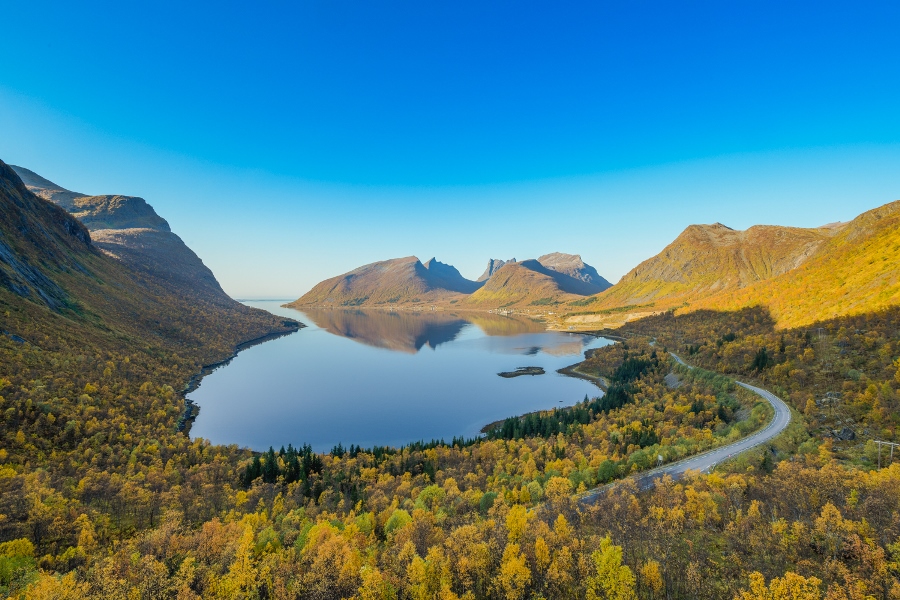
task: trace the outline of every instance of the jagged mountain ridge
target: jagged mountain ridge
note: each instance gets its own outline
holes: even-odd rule
[[[471,306],[492,305],[510,306],[524,303],[553,304],[598,293],[610,285],[593,268],[583,262],[579,256],[556,253],[547,256],[549,267],[534,259],[524,261],[491,259],[484,275],[477,282],[466,279],[453,267],[432,259],[423,263],[413,256],[368,264],[342,275],[322,281],[300,298],[286,306],[375,306],[414,303],[460,303]]]
[[[117,195],[98,195],[92,196],[71,191],[23,167],[10,166],[31,192],[65,209],[87,227],[95,246],[131,266],[135,272],[151,275],[174,290],[194,296],[200,295],[210,300],[225,304],[231,302],[210,270],[202,261],[170,228],[169,224],[143,198]]]
[[[492,258],[488,260],[487,266],[484,272],[476,281],[481,282],[487,281],[491,276],[503,266],[508,263],[515,263],[517,259],[513,258],[507,261]]]

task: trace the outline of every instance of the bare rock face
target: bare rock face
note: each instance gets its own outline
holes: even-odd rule
[[[60,206],[72,214],[90,230],[107,229],[127,229],[138,228],[162,231],[172,231],[167,223],[143,198],[117,195],[103,195],[93,196],[68,190],[38,175],[29,169],[11,165],[12,169],[16,172],[31,192]]]
[[[166,220],[159,216],[151,206],[142,198],[116,195],[79,197],[74,200],[74,207],[69,211],[91,230],[110,229],[141,229],[170,232],[171,230]]]
[[[486,281],[497,271],[506,264],[515,263],[517,259],[513,258],[507,261],[504,261],[500,259],[489,259],[485,272],[475,281],[481,282]]]
[[[59,206],[76,218],[88,229],[95,246],[129,266],[137,273],[152,277],[173,291],[203,298],[218,303],[233,302],[222,289],[211,271],[202,261],[170,228],[168,223],[143,198],[118,195],[88,195],[68,190],[23,167],[11,166],[30,192]]]
[[[580,280],[586,283],[592,284],[604,290],[610,288],[611,284],[597,272],[595,268],[585,263],[579,255],[554,252],[554,253],[543,255],[537,259],[540,264],[547,268]]]

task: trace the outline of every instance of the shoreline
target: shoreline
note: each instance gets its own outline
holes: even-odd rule
[[[589,381],[606,393],[608,386],[606,379],[600,376],[593,376],[577,371],[577,367],[590,357],[598,348],[590,349],[584,353],[584,359],[579,362],[557,370],[556,372],[562,375]],[[561,408],[556,407],[552,408],[533,411],[519,415],[515,415],[489,423],[482,427],[479,431],[481,434],[485,435],[490,431],[503,425],[504,421],[509,418],[524,418],[531,414],[535,414],[555,410],[568,410],[579,403]],[[609,337],[604,335],[600,335],[590,332],[567,332],[598,337]]]
[[[308,326],[298,321],[291,321],[285,320],[284,324],[289,329],[278,331],[273,331],[235,345],[231,355],[221,361],[201,366],[200,370],[190,378],[180,394],[184,403],[184,409],[175,430],[189,436],[191,427],[194,421],[199,414],[200,407],[186,396],[200,387],[202,379],[219,368],[228,365],[241,352],[257,345],[295,333]]]

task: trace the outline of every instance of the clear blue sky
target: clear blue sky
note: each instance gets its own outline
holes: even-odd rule
[[[455,264],[467,277],[478,277],[488,258],[526,258],[553,251],[580,253],[612,282],[663,247],[691,222],[722,222],[737,229],[760,223],[812,226],[849,217],[900,197],[900,3],[894,2],[714,2],[301,2],[131,3],[10,1],[3,4],[0,83],[0,156],[78,192],[140,195],[153,204],[236,297],[297,297],[318,281],[370,261],[413,254]]]

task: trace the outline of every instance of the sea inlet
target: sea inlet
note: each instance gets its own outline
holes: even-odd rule
[[[496,315],[483,312],[357,310],[351,309],[306,309],[302,312],[282,307],[283,301],[249,301],[245,304],[300,321],[308,326],[296,333],[249,348],[207,376],[188,397],[201,408],[190,434],[218,444],[233,444],[258,450],[281,446],[310,444],[315,451],[328,452],[337,444],[363,446],[400,446],[414,441],[476,436],[487,423],[538,410],[568,406],[603,393],[590,382],[558,374],[556,370],[582,360],[585,351],[614,342],[581,334],[546,331],[541,323],[522,317]],[[545,374],[510,378],[497,376],[525,367],[541,367]]]

